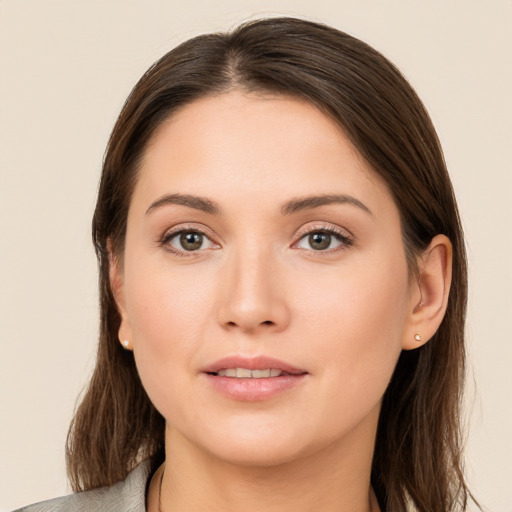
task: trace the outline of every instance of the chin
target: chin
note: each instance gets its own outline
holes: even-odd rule
[[[261,418],[239,418],[232,418],[228,421],[220,421],[201,422],[201,427],[181,431],[183,436],[200,452],[204,455],[223,462],[244,467],[269,467],[282,465],[301,457],[309,451],[308,432],[303,425],[300,432],[293,430],[277,421],[261,421]],[[172,442],[172,436],[168,441]]]
[[[207,429],[203,429],[195,440],[196,448],[225,463],[248,468],[266,468],[277,467],[304,459],[331,447],[338,440],[339,432],[326,431],[320,432],[311,425],[304,424],[297,420],[282,422],[277,421],[259,422],[254,419],[249,425],[247,421],[237,422],[232,421],[227,424],[211,426]]]
[[[291,443],[287,441],[283,442],[267,441],[261,442],[257,440],[251,440],[242,443],[235,441],[223,446],[215,445],[210,452],[213,456],[226,463],[242,467],[253,468],[264,468],[277,467],[297,460],[303,457],[307,450],[299,448],[297,445],[291,446]]]

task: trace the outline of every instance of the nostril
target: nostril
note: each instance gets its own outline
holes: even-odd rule
[[[259,323],[257,323],[253,326],[249,327],[247,327],[247,330],[251,330],[255,328],[259,325],[259,326],[266,325],[271,326],[275,326],[276,324],[275,322],[270,320],[266,320]],[[244,326],[243,323],[238,323],[234,321],[228,321],[225,325],[226,327],[231,328],[240,327],[244,330]]]

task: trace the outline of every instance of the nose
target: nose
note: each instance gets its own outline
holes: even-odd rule
[[[226,263],[220,285],[220,294],[222,298],[218,310],[218,321],[224,329],[241,331],[246,333],[267,332],[281,332],[288,326],[290,319],[290,313],[286,297],[285,277],[279,268],[279,264],[272,256],[269,251],[260,251],[249,250],[233,255]]]

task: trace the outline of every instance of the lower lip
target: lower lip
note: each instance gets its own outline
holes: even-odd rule
[[[241,378],[225,377],[203,373],[216,391],[225,396],[231,399],[241,401],[261,401],[270,399],[284,392],[294,388],[303,381],[307,374],[294,375],[290,375],[268,378]]]

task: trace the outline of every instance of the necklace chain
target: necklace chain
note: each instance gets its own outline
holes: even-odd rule
[[[162,506],[161,502],[162,494],[162,487],[163,479],[165,471],[165,463],[164,463],[161,476],[159,482],[158,501],[158,512],[162,512]]]

